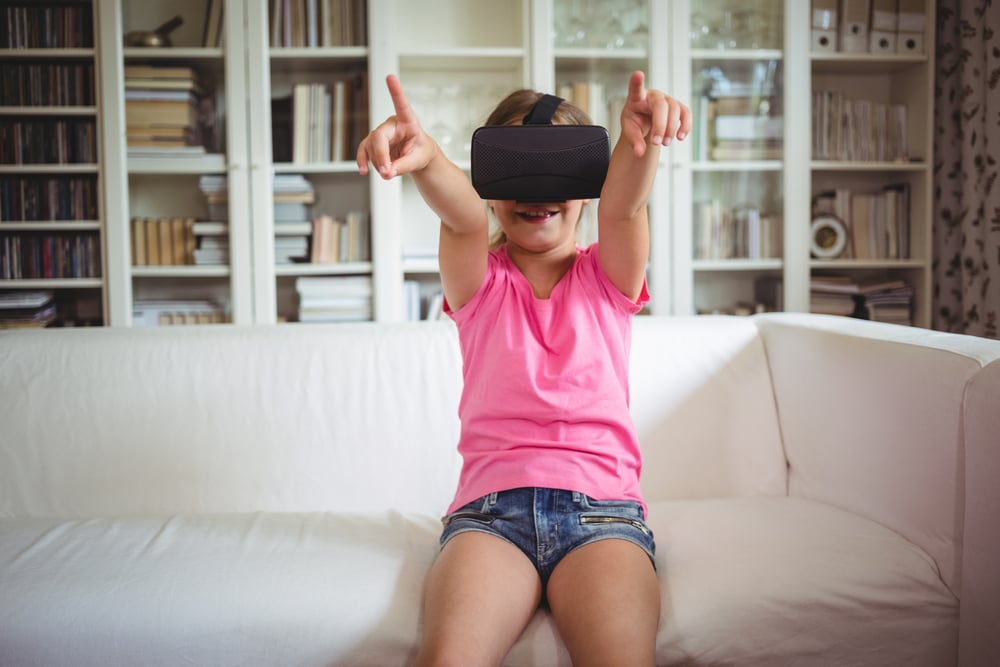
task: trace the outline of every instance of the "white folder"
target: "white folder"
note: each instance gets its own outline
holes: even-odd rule
[[[868,26],[870,5],[869,0],[843,0],[841,7],[841,14],[839,40],[839,50],[846,52],[869,52],[869,30]]]

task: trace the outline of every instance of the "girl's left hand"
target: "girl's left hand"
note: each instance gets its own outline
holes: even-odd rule
[[[645,154],[647,145],[669,146],[674,139],[682,140],[691,132],[692,116],[689,107],[659,90],[644,88],[645,76],[643,72],[637,71],[632,74],[629,82],[627,99],[621,115],[622,139],[630,144],[636,157],[641,157]]]

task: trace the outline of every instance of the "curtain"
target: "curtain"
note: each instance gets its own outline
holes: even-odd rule
[[[1000,5],[989,0],[938,0],[937,19],[934,194],[933,329],[1000,339],[1000,164]]]

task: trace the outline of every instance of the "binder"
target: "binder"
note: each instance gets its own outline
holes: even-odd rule
[[[835,52],[837,48],[838,8],[838,0],[812,0],[811,41],[811,51],[816,52]]]
[[[839,50],[844,52],[863,53],[869,51],[869,32],[868,25],[870,5],[869,0],[843,0],[841,8],[842,12],[839,31]]]
[[[898,0],[871,0],[872,5],[869,42],[869,51],[873,53],[895,53],[897,49]]]
[[[926,21],[925,0],[898,0],[897,29],[897,53],[925,53],[925,25]]]

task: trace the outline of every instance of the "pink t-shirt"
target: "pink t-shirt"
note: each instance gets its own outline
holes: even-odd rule
[[[449,512],[489,493],[522,487],[546,487],[578,491],[599,500],[633,500],[643,504],[639,484],[642,459],[629,409],[628,363],[631,340],[631,318],[649,299],[645,283],[638,301],[633,302],[612,284],[600,267],[596,244],[579,250],[574,263],[545,300],[536,298],[528,281],[509,258],[504,247],[490,253],[484,282],[472,299],[455,313],[445,308],[457,325],[462,352],[464,385],[459,411],[462,425],[459,450],[464,460],[457,492]]]

